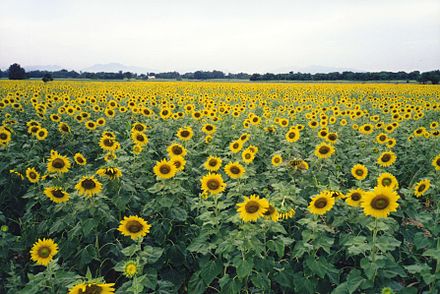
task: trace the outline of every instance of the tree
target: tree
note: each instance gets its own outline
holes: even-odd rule
[[[11,65],[8,70],[8,76],[10,80],[21,80],[26,78],[26,73],[25,71],[19,64],[15,63]]]
[[[47,73],[43,76],[42,81],[45,83],[51,81],[53,81],[53,78],[51,74],[49,73]]]

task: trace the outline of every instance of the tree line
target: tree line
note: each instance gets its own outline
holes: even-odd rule
[[[409,82],[414,80],[423,83],[439,84],[440,80],[440,70],[426,72],[414,71],[408,73],[403,71],[395,72],[382,71],[380,72],[352,72],[350,71],[312,74],[308,73],[293,72],[276,74],[272,73],[259,74],[255,73],[251,75],[247,73],[239,73],[235,74],[231,73],[225,74],[224,72],[216,70],[210,71],[198,71],[181,74],[177,71],[171,72],[140,74],[120,71],[116,73],[108,72],[97,72],[99,73],[69,71],[64,69],[57,71],[47,71],[37,70],[26,72],[20,65],[15,63],[9,67],[6,71],[0,71],[0,78],[8,78],[13,80],[17,80],[31,78],[41,78],[45,83],[54,79],[94,79],[117,80],[130,79],[147,80],[153,78],[161,79],[186,80],[197,80],[228,79],[259,81],[339,81],[383,81],[404,80]]]

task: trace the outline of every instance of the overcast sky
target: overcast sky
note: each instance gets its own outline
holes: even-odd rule
[[[149,1],[113,0],[61,1],[37,0],[33,1],[1,0],[0,23],[0,68],[5,68],[15,62],[25,66],[36,65],[57,65],[77,70],[99,63],[114,62],[164,71],[170,70],[185,71],[200,69],[209,70],[218,69],[230,72],[261,72],[281,70],[294,70],[313,65],[376,71],[381,70],[430,70],[440,68],[440,0],[373,0],[293,1],[269,0],[265,1],[215,0],[168,0]]]

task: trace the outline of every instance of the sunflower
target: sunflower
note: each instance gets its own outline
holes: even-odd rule
[[[428,179],[423,179],[416,184],[414,188],[414,194],[418,197],[420,197],[426,193],[430,187],[430,180]]]
[[[432,165],[435,169],[436,170],[440,171],[440,154],[437,155],[437,157],[436,155],[432,161]]]
[[[363,196],[363,201],[361,202],[361,206],[364,210],[364,214],[378,218],[383,218],[388,217],[389,214],[396,211],[399,205],[397,201],[400,197],[392,188],[388,187],[376,186],[374,190],[369,192],[365,192]]]
[[[225,190],[226,186],[220,174],[217,174],[209,173],[201,178],[201,188],[204,193],[208,193],[208,192],[213,195],[223,192]]]
[[[231,142],[229,146],[230,151],[233,153],[238,153],[243,147],[243,142],[239,140],[237,140],[232,142]]]
[[[132,152],[134,153],[132,154],[138,155],[142,152],[143,148],[142,146],[138,145],[134,145],[133,148]]]
[[[99,145],[103,150],[112,152],[117,150],[120,146],[117,141],[113,138],[106,136],[102,136],[99,142]]]
[[[81,283],[76,285],[69,289],[69,290],[68,294],[93,294],[97,293],[102,294],[111,294],[115,293],[114,285],[116,284],[112,283],[105,283],[107,284],[90,282],[88,283]]]
[[[101,168],[96,172],[99,176],[107,178],[111,180],[114,180],[119,178],[122,176],[122,172],[119,168],[115,167],[108,167],[104,168]]]
[[[216,132],[216,127],[214,125],[210,124],[204,124],[202,128],[202,132],[203,132],[208,135],[211,135]]]
[[[93,121],[90,120],[86,122],[85,125],[88,130],[95,130],[97,126],[97,124]]]
[[[246,171],[243,165],[242,165],[238,162],[229,162],[224,168],[225,172],[230,178],[234,179],[238,179],[242,177]]]
[[[288,142],[292,143],[298,141],[300,138],[300,134],[299,130],[295,129],[291,129],[285,134],[285,138]]]
[[[137,122],[132,125],[132,129],[138,131],[138,132],[142,132],[146,131],[147,128],[145,124],[138,122]]]
[[[326,213],[330,210],[331,210],[335,203],[335,199],[336,198],[332,197],[332,193],[328,191],[324,191],[319,194],[313,197],[308,207],[308,209],[312,214],[321,215],[325,214]]]
[[[265,219],[274,221],[275,222],[279,221],[280,215],[278,211],[275,207],[270,204],[269,205],[269,206],[265,212],[263,214]]]
[[[133,240],[137,240],[137,239],[145,237],[150,231],[151,225],[146,221],[142,218],[137,216],[124,216],[124,219],[120,221],[120,224],[118,228],[118,231],[122,233],[122,235],[129,237]]]
[[[142,132],[136,131],[135,129],[135,131],[131,133],[131,137],[135,145],[140,145],[142,146],[147,144],[148,142],[148,138],[146,134]]]
[[[70,129],[71,130],[68,124],[64,122],[60,122],[58,125],[58,129],[61,133],[65,134],[70,133]]]
[[[175,176],[177,172],[177,168],[176,167],[172,162],[168,161],[165,159],[161,160],[163,161],[158,161],[154,167],[153,170],[156,176],[157,176],[161,179],[169,179]]]
[[[387,142],[388,138],[388,136],[384,133],[379,133],[376,137],[376,142],[380,144],[385,144]]]
[[[362,180],[366,178],[368,174],[368,168],[361,164],[355,164],[351,170],[351,174],[358,180]]]
[[[102,184],[93,176],[83,176],[80,180],[75,186],[75,189],[78,191],[79,195],[85,196],[87,197],[91,197],[101,192],[102,190]]]
[[[273,166],[277,167],[278,166],[282,164],[283,160],[281,156],[282,155],[276,154],[273,156],[272,157],[271,162]]]
[[[170,158],[170,162],[176,167],[177,171],[178,172],[183,171],[185,167],[186,163],[186,161],[184,157],[182,156],[174,156]]]
[[[361,189],[351,189],[346,195],[345,202],[349,205],[353,207],[359,207],[361,203],[363,194],[366,193]]]
[[[125,264],[123,266],[124,271],[124,275],[129,278],[133,277],[134,276],[138,273],[138,268],[139,266],[137,262],[132,260],[125,262]]]
[[[211,171],[218,171],[220,168],[222,164],[222,162],[221,158],[212,156],[209,156],[208,158],[203,165],[206,170]]]
[[[333,132],[332,133],[328,133],[326,137],[325,136],[325,140],[329,142],[334,144],[337,140],[338,138],[338,134]]]
[[[321,143],[315,147],[315,151],[314,153],[317,157],[321,159],[325,159],[331,157],[335,151],[334,147],[324,142]]]
[[[192,128],[190,127],[186,127],[182,128],[178,128],[180,129],[177,131],[177,136],[180,140],[185,141],[189,140],[193,137],[194,133]]]
[[[386,151],[381,154],[377,160],[377,162],[380,166],[385,167],[391,166],[395,161],[396,161],[397,157],[394,152],[390,151]]]
[[[181,144],[175,143],[173,144],[171,144],[167,149],[167,150],[169,157],[178,156],[186,156],[187,152],[187,150]]]
[[[252,163],[255,158],[255,153],[250,150],[251,149],[247,149],[242,152],[242,159],[244,163],[248,164]]]
[[[71,165],[70,160],[65,156],[60,155],[57,151],[51,150],[51,155],[48,161],[47,165],[47,169],[49,173],[54,173],[56,172],[61,173],[67,173]]]
[[[245,222],[253,222],[257,221],[261,216],[262,218],[264,214],[269,208],[269,202],[265,199],[253,194],[248,197],[246,195],[243,202],[237,204],[237,211],[239,214],[241,219]]]
[[[374,126],[371,124],[366,124],[359,127],[359,132],[362,134],[367,135],[371,134],[374,130]]]
[[[393,190],[397,190],[399,185],[397,180],[395,176],[390,173],[383,173],[378,177],[377,182],[377,186],[388,187],[392,188]]]
[[[27,168],[26,171],[26,176],[30,183],[35,183],[39,182],[40,178],[40,175],[35,168]]]
[[[11,132],[5,128],[4,127],[0,127],[0,145],[8,145],[11,140]]]
[[[44,194],[52,201],[56,203],[60,203],[67,202],[69,199],[69,194],[60,187],[46,187],[44,190]]]
[[[30,251],[31,259],[39,265],[47,266],[56,254],[57,254],[58,250],[58,245],[51,239],[47,239],[43,238],[42,240],[40,239],[35,243]]]
[[[79,165],[82,165],[83,166],[87,164],[87,161],[85,157],[80,153],[76,153],[74,156],[74,158],[75,162]]]
[[[47,138],[48,134],[48,130],[45,128],[41,128],[36,132],[36,136],[37,140],[42,141],[43,141]]]

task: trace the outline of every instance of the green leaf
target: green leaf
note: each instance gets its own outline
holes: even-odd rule
[[[207,285],[210,285],[213,280],[222,272],[223,268],[223,264],[218,260],[211,260],[205,265],[203,267],[200,271],[200,275]]]
[[[239,260],[239,261],[237,265],[236,264],[237,272],[237,276],[241,279],[242,279],[248,276],[251,272],[253,268],[253,262],[251,261],[240,259]]]
[[[401,243],[401,242],[397,240],[393,237],[389,236],[381,236],[377,238],[377,240],[376,247],[381,251],[385,253],[386,252],[391,251],[398,247]]]
[[[271,282],[269,278],[265,275],[260,273],[256,273],[258,274],[254,274],[251,276],[251,280],[253,284],[257,289],[262,290],[266,290],[270,289]]]
[[[267,243],[267,247],[272,251],[277,253],[277,254],[280,258],[284,256],[284,252],[285,246],[283,240],[279,239],[275,240],[269,240]]]
[[[140,252],[140,256],[144,259],[146,263],[153,263],[157,261],[162,255],[164,250],[163,248],[149,246],[145,246],[142,252]]]
[[[364,236],[355,236],[344,243],[345,246],[347,246],[347,250],[349,254],[355,256],[361,254],[363,254],[369,250],[370,250],[370,247],[367,242],[367,238]]]
[[[200,275],[200,272],[195,272],[191,277],[188,284],[188,293],[201,294],[205,293],[205,289],[206,290],[208,285],[204,282]]]
[[[347,293],[351,294],[355,292],[361,285],[366,279],[361,276],[361,272],[359,270],[355,269],[350,271],[350,272],[347,276],[346,281],[340,284],[333,290],[332,294],[347,294]]]

